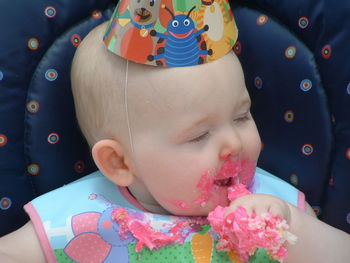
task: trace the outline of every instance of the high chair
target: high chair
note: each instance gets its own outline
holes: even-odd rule
[[[350,106],[350,38],[346,33],[350,25],[350,2],[337,2],[332,5],[324,0],[294,1],[253,0],[249,1],[236,0],[231,4],[239,30],[239,39],[233,49],[242,63],[248,88],[252,99],[252,113],[256,121],[262,140],[262,151],[259,161],[259,166],[292,184],[305,193],[307,199],[321,220],[345,231],[350,232],[350,147],[350,119],[348,115]],[[0,3],[1,24],[0,62],[0,236],[19,228],[29,219],[21,207],[33,198],[75,180],[96,170],[90,155],[88,146],[77,125],[70,85],[70,64],[76,48],[90,30],[110,17],[117,1],[108,0],[44,1],[15,1]],[[201,0],[191,0],[199,5]]]

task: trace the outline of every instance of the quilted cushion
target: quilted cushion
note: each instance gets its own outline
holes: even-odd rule
[[[28,220],[22,208],[24,204],[39,194],[67,183],[67,175],[61,174],[54,179],[41,166],[37,167],[36,156],[30,156],[33,150],[28,148],[32,143],[30,135],[35,129],[40,130],[44,134],[46,129],[50,131],[40,143],[40,147],[48,142],[47,138],[52,131],[46,125],[46,120],[32,125],[25,124],[24,118],[29,119],[35,115],[36,108],[38,108],[38,114],[45,114],[45,104],[35,104],[36,95],[34,87],[29,88],[31,79],[38,64],[45,53],[55,40],[69,28],[88,17],[93,17],[94,20],[102,19],[98,10],[104,10],[115,1],[107,0],[79,0],[41,1],[37,0],[29,1],[14,0],[12,1],[0,1],[0,30],[1,34],[0,51],[0,176],[0,236],[21,226]],[[66,59],[66,68],[69,69],[69,57],[60,54],[58,59]],[[41,188],[37,182],[39,177],[43,182]],[[64,164],[56,162],[54,166],[59,167]],[[32,95],[27,95],[30,89],[34,90]],[[53,77],[52,72],[48,72],[47,77]],[[72,43],[71,39],[67,39],[67,43]],[[61,152],[60,156],[68,155]],[[75,163],[81,158],[76,157]],[[62,103],[61,110],[65,107]],[[75,167],[80,167],[79,162]],[[44,74],[43,79],[47,81]],[[37,74],[36,78],[41,78]],[[45,155],[45,151],[40,153]]]
[[[242,62],[246,76],[247,85],[253,100],[253,111],[264,144],[259,165],[295,185],[306,193],[307,199],[322,220],[350,233],[350,193],[348,189],[350,182],[350,119],[347,112],[350,106],[350,69],[348,59],[350,55],[350,36],[346,32],[350,25],[350,18],[346,12],[350,7],[350,2],[337,2],[332,5],[329,1],[312,0],[308,1],[299,0],[291,1],[253,0],[255,1],[234,1],[236,19],[240,30],[239,41],[235,49]]]

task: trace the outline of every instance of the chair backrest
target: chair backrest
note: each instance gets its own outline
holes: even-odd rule
[[[259,165],[295,185],[305,193],[308,201],[322,220],[350,233],[350,192],[348,188],[350,184],[350,118],[347,113],[350,106],[350,64],[348,60],[350,53],[350,35],[345,33],[350,24],[350,17],[348,13],[350,2],[339,2],[312,0],[280,1],[264,0],[245,1],[234,1],[235,13],[239,30],[239,41],[235,49],[242,62],[246,77],[246,82],[253,101],[252,109],[263,141],[263,150],[259,161]]]
[[[24,224],[28,219],[23,209],[23,205],[37,196],[69,182],[94,169],[89,156],[87,147],[76,126],[70,90],[69,77],[70,64],[74,51],[85,34],[94,26],[108,19],[111,14],[103,11],[108,9],[112,10],[116,3],[111,0],[79,0],[73,1],[61,0],[51,4],[40,1],[27,1],[15,0],[10,2],[2,1],[0,5],[1,38],[0,45],[0,178],[0,236],[14,230]],[[69,28],[83,28],[77,32]],[[60,124],[65,126],[64,131],[60,128]],[[85,27],[79,24],[86,23]]]
[[[349,206],[350,194],[346,187],[350,184],[350,119],[346,114],[350,104],[350,66],[346,66],[346,58],[350,56],[349,42],[337,25],[350,25],[350,18],[344,10],[350,8],[350,4],[342,3],[332,9],[331,14],[324,1],[313,0],[280,1],[278,7],[273,0],[237,1],[232,4],[239,29],[239,40],[234,49],[241,61],[245,72],[247,85],[253,101],[252,108],[264,145],[258,165],[295,185],[305,192],[308,201],[318,212],[320,218],[350,233]],[[23,8],[24,3],[17,0],[6,5],[0,3],[0,10],[9,11],[4,14],[12,28],[5,30],[5,40],[1,41],[0,66],[0,179],[0,235],[7,233],[24,223],[27,219],[22,210],[22,205],[35,197],[85,175],[96,169],[91,159],[88,147],[79,130],[76,122],[69,77],[71,59],[77,46],[87,33],[95,26],[108,19],[114,6],[109,6],[112,1],[75,1],[61,0],[57,6],[47,6],[41,3]]]

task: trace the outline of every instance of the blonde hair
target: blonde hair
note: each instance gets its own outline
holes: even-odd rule
[[[105,28],[105,23],[94,29],[87,35],[78,48],[73,60],[71,72],[71,83],[75,106],[78,122],[83,134],[91,147],[98,141],[102,139],[114,139],[122,134],[125,124],[123,88],[125,77],[125,69],[126,61],[116,56],[109,53],[104,45],[102,39]]]

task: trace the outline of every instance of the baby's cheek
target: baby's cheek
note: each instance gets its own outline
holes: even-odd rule
[[[256,168],[256,161],[254,160],[246,160],[242,161],[242,170],[239,175],[239,183],[240,183],[246,186],[249,186],[253,180]]]

